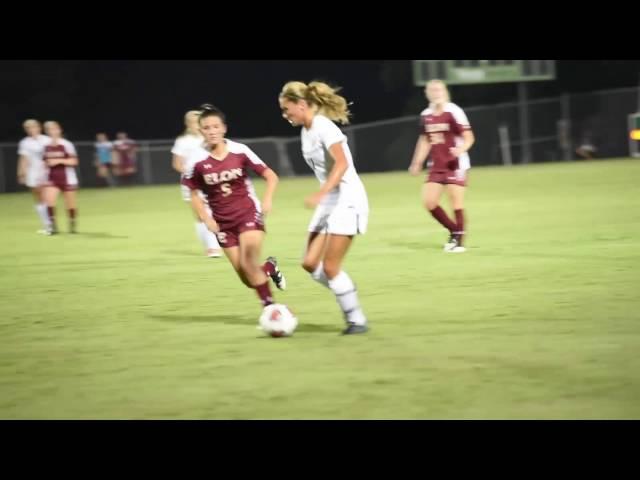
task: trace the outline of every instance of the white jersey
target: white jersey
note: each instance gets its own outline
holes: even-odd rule
[[[51,141],[50,137],[43,135],[39,135],[36,137],[27,137],[20,141],[18,151],[18,155],[23,156],[27,159],[25,185],[30,188],[35,188],[40,186],[46,182],[47,168],[43,160],[44,148]]]
[[[338,205],[351,207],[360,212],[368,212],[368,201],[365,188],[356,171],[351,153],[347,143],[347,138],[337,126],[330,119],[323,115],[316,114],[309,129],[303,127],[301,131],[302,154],[306,162],[311,168],[318,180],[322,183],[326,182],[334,163],[333,159],[328,150],[333,145],[339,143],[347,159],[348,167],[341,180],[339,185],[324,198],[320,205],[325,207],[329,207]]]
[[[208,154],[204,147],[204,138],[199,135],[187,134],[177,138],[171,150],[172,154],[182,157],[183,161],[183,171],[188,171],[193,167],[194,163],[207,158]]]
[[[36,137],[26,137],[19,142],[18,153],[21,156],[25,156],[28,160],[27,169],[35,168],[40,168],[44,167],[43,160],[44,147],[50,142],[50,137],[43,135],[39,135]]]
[[[182,162],[183,172],[187,172],[191,171],[196,163],[205,159],[209,156],[209,152],[204,147],[204,139],[201,135],[186,134],[177,138],[171,150],[172,154],[182,157],[183,163]],[[187,202],[191,202],[191,194],[189,188],[181,184],[181,192],[183,200]],[[181,178],[185,178],[185,174],[181,174]]]

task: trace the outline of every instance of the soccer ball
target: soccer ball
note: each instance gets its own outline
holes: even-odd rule
[[[272,304],[265,307],[259,319],[260,328],[269,335],[273,337],[280,337],[292,335],[298,324],[298,320],[285,304]]]

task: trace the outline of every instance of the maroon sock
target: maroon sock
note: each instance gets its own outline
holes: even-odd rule
[[[464,210],[462,209],[455,210],[456,226],[456,232],[459,244],[462,245],[462,240],[465,232],[464,229]]]
[[[275,268],[272,262],[267,261],[262,265],[262,269],[267,276],[272,276],[275,272]]]
[[[274,303],[273,299],[269,285],[269,282],[265,282],[264,284],[254,287],[261,301],[263,306],[266,306]]]
[[[437,207],[430,211],[433,217],[447,229],[451,232],[456,231],[456,225],[447,215],[443,209],[439,205]]]
[[[68,210],[69,218],[74,219],[76,218],[77,211],[78,210],[73,208]]]

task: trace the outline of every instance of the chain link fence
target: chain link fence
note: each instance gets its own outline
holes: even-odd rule
[[[588,136],[597,149],[596,157],[617,157],[629,155],[628,128],[628,115],[639,110],[638,88],[628,88],[569,95],[528,101],[529,131],[528,145],[533,162],[552,162],[577,158],[575,148]],[[359,172],[380,172],[406,169],[411,159],[419,131],[419,115],[410,116],[344,127]],[[476,143],[470,152],[472,165],[521,164],[523,145],[518,102],[464,108],[476,135]],[[282,177],[311,174],[301,155],[299,138],[264,137],[248,139],[233,139],[246,144]],[[177,183],[180,177],[171,167],[171,148],[175,139],[158,140],[138,140],[137,173],[128,183],[144,185]],[[17,182],[17,143],[0,143],[0,192],[12,192],[24,190]],[[78,170],[81,187],[91,187],[104,185],[96,175],[94,142],[71,140],[77,148],[80,162]]]

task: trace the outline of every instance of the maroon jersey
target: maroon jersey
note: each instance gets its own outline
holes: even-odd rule
[[[441,114],[436,115],[430,107],[421,113],[421,132],[426,135],[431,145],[430,151],[432,163],[431,171],[445,171],[466,170],[470,168],[470,162],[468,154],[464,153],[457,158],[450,153],[450,149],[463,144],[462,131],[471,130],[469,122],[463,110],[453,103],[446,103]]]
[[[137,143],[133,140],[129,139],[119,140],[121,139],[113,141],[113,146],[114,150],[118,153],[120,165],[124,167],[132,167],[135,163],[135,152],[137,148]]]
[[[78,156],[72,143],[64,139],[60,139],[57,144],[50,143],[44,147],[43,159],[47,166],[49,183],[58,187],[64,190],[77,185],[78,183],[75,167],[59,164],[50,167],[47,160],[54,159],[66,159]]]
[[[261,213],[261,207],[248,174],[250,169],[260,175],[269,167],[251,150],[246,145],[225,139],[227,146],[228,152],[224,160],[217,160],[210,156],[201,160],[194,162],[192,168],[185,173],[182,183],[192,190],[198,190],[202,191],[212,211],[213,217],[218,223],[230,225],[242,221],[252,212]]]

